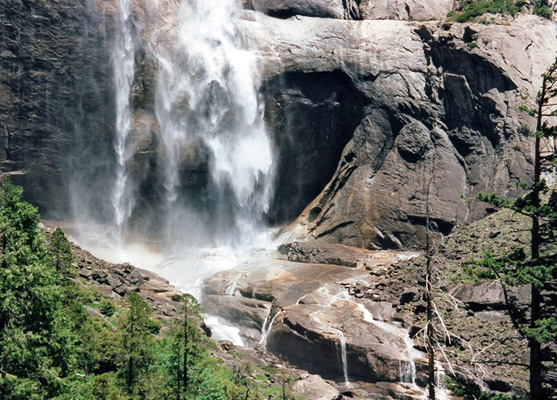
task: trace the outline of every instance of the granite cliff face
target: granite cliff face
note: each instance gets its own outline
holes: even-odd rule
[[[11,175],[15,182],[24,186],[26,199],[57,216],[68,212],[69,196],[67,183],[72,169],[95,164],[95,155],[77,151],[72,153],[71,148],[93,148],[97,151],[109,151],[114,123],[112,77],[109,65],[108,41],[111,34],[111,13],[107,3],[88,0],[51,2],[46,0],[5,0],[0,6],[0,139],[0,171]],[[78,136],[84,138],[87,143],[79,142]],[[83,170],[83,177],[91,172]]]
[[[246,5],[282,17],[297,14],[295,18],[281,19],[245,10],[241,27],[258,47],[266,102],[266,119],[277,149],[276,196],[269,215],[274,223],[296,222],[288,229],[294,236],[369,248],[421,247],[423,243],[427,190],[430,186],[430,210],[437,232],[444,235],[485,215],[485,207],[473,200],[479,191],[495,191],[508,197],[517,194],[516,180],[528,181],[531,174],[531,149],[528,138],[529,117],[517,109],[520,104],[531,102],[539,84],[539,77],[557,50],[556,24],[527,15],[486,25],[398,21],[377,19],[437,19],[454,5],[449,0],[440,7],[430,7],[428,1],[375,2],[257,1]],[[97,157],[111,152],[115,120],[110,63],[110,46],[116,9],[114,1],[84,0],[78,3],[10,0],[1,6],[3,48],[0,54],[2,71],[0,153],[1,168],[25,186],[27,199],[58,215],[67,210],[69,180],[93,194],[91,210],[103,201],[103,178],[111,178],[111,156]],[[144,211],[161,183],[148,180],[157,166],[151,150],[157,145],[158,126],[152,105],[155,64],[149,55],[173,25],[174,16],[164,12],[164,4],[151,5],[136,0],[132,17],[137,37],[136,72],[132,134],[138,138],[138,162],[132,173],[143,178],[139,192]],[[206,149],[198,149],[182,166],[183,189],[197,194],[206,176]],[[417,10],[436,10],[430,15],[414,14]]]
[[[307,167],[303,162],[329,143],[346,143],[338,162],[326,152],[320,163],[336,164],[336,170],[327,185],[290,228],[304,237],[368,248],[421,246],[424,242],[424,231],[427,189],[429,185],[431,217],[439,233],[444,235],[484,215],[485,207],[473,199],[481,191],[493,191],[511,197],[517,194],[516,180],[529,181],[532,170],[528,127],[532,122],[526,114],[518,111],[518,106],[532,99],[539,84],[539,76],[552,59],[557,46],[555,24],[530,16],[520,16],[512,25],[428,24],[393,21],[341,21],[311,18],[280,20],[264,17],[260,19],[262,57],[268,75],[270,103],[279,111],[272,113],[273,122],[305,150],[294,157],[304,167],[300,176],[307,180],[298,187],[302,193],[312,193],[321,183],[312,178],[312,161]],[[314,122],[309,110],[326,109]],[[290,153],[278,162],[293,165]],[[343,110],[343,98],[349,98],[349,114]],[[321,180],[331,170],[321,167]],[[310,137],[319,145],[307,148]],[[282,193],[279,172],[278,193]],[[352,132],[346,120],[356,127]],[[305,82],[306,90],[297,82]]]
[[[365,19],[373,20],[380,19],[409,20],[439,20],[445,18],[448,12],[454,8],[457,2],[453,0],[363,0],[248,0],[243,3],[248,7],[275,17],[284,18],[298,15],[327,18],[360,20]]]

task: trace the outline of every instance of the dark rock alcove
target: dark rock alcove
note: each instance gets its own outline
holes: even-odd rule
[[[270,220],[275,223],[288,222],[297,216],[320,192],[330,180],[336,170],[343,149],[350,139],[364,116],[365,99],[345,73],[338,71],[315,73],[285,73],[266,82],[266,118],[277,150],[276,159],[277,165],[275,183],[275,194],[270,213]]]

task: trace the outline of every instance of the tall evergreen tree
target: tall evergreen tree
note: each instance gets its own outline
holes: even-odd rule
[[[69,276],[74,275],[72,269],[73,258],[71,250],[71,246],[69,242],[61,228],[58,226],[52,234],[50,241],[49,251],[52,256],[56,270],[64,276]]]
[[[154,339],[153,328],[154,324],[150,319],[152,310],[145,301],[141,298],[137,292],[131,292],[128,296],[127,301],[129,307],[122,319],[120,325],[122,360],[124,367],[123,372],[125,376],[126,386],[129,395],[135,395],[137,383],[140,375],[146,371],[152,359],[152,350],[154,347]]]
[[[536,117],[534,156],[534,172],[533,181],[528,194],[511,202],[494,195],[480,195],[479,198],[496,206],[509,208],[530,218],[531,222],[530,255],[518,252],[497,259],[487,256],[482,264],[488,267],[505,282],[515,285],[530,284],[531,296],[529,311],[529,320],[526,326],[520,323],[520,313],[509,302],[511,318],[521,334],[528,339],[530,350],[530,397],[534,400],[541,400],[545,398],[542,388],[542,343],[557,340],[557,316],[544,314],[541,306],[543,301],[542,291],[548,283],[557,279],[557,254],[554,243],[557,218],[557,194],[546,184],[542,174],[549,171],[554,172],[557,155],[553,139],[557,136],[557,127],[549,125],[548,118],[557,116],[557,58],[542,76],[542,86],[536,98],[536,108],[521,107],[532,116]]]

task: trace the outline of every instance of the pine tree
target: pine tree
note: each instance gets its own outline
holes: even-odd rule
[[[510,315],[516,328],[528,340],[530,349],[530,399],[540,400],[545,398],[542,389],[542,344],[557,340],[557,317],[553,315],[544,315],[542,308],[542,292],[547,284],[557,279],[557,254],[554,243],[557,218],[557,194],[547,186],[542,174],[549,171],[554,172],[557,155],[553,140],[557,133],[557,127],[549,125],[548,118],[557,115],[557,58],[542,76],[542,86],[536,99],[536,108],[520,107],[536,118],[536,124],[534,153],[534,172],[533,181],[528,194],[513,201],[509,201],[492,194],[477,196],[482,200],[499,207],[509,208],[530,218],[531,222],[530,255],[519,251],[497,259],[487,255],[481,264],[492,271],[505,282],[514,285],[529,284],[531,289],[531,297],[529,309],[529,320],[527,325],[522,324],[520,312],[514,307],[512,301],[508,301]]]
[[[57,227],[51,237],[49,251],[52,256],[57,271],[66,277],[74,275],[72,268],[73,258],[70,244],[64,233],[60,227]]]
[[[125,378],[127,391],[129,395],[134,395],[139,377],[143,373],[147,370],[152,360],[153,356],[151,352],[154,347],[154,323],[150,319],[152,310],[146,302],[141,298],[137,292],[131,292],[128,296],[127,300],[129,307],[121,321],[120,328],[120,344],[122,353],[121,358],[123,366],[122,372]]]

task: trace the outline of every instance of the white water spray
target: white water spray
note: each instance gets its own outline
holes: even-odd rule
[[[134,43],[130,18],[131,10],[130,0],[119,0],[119,11],[118,15],[119,21],[112,53],[112,65],[114,77],[116,114],[116,138],[114,144],[114,149],[116,157],[116,175],[111,196],[111,200],[116,226],[118,230],[116,240],[120,241],[123,228],[132,211],[133,205],[132,191],[129,178],[128,163],[133,156],[133,148],[130,144],[129,137],[131,129],[131,92],[134,76]]]
[[[412,339],[409,337],[405,337],[404,340],[406,347],[405,353],[408,360],[400,360],[399,365],[400,383],[408,383],[406,384],[416,385],[416,373],[415,356],[414,354],[415,352]]]
[[[175,236],[189,221],[176,220],[176,209],[187,203],[187,199],[180,199],[182,182],[179,169],[183,163],[191,163],[203,155],[191,153],[204,148],[208,155],[210,178],[208,195],[213,214],[210,223],[223,233],[216,239],[226,245],[250,242],[257,232],[263,216],[268,210],[271,196],[272,162],[271,144],[263,123],[263,104],[258,93],[259,85],[255,56],[249,49],[235,24],[239,17],[241,6],[238,0],[183,0],[177,4],[176,14],[178,19],[176,36],[170,45],[151,49],[158,65],[155,108],[161,131],[159,157],[165,194],[168,236]]]

